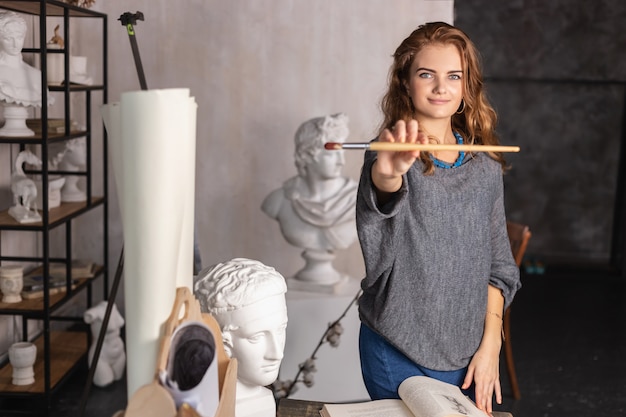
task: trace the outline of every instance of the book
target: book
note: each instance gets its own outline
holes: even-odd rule
[[[22,291],[27,292],[32,292],[43,291],[44,287],[44,276],[40,273],[36,273],[27,275],[23,279],[23,286]],[[66,286],[66,281],[65,277],[59,276],[49,275],[48,285],[50,289],[62,287]],[[73,279],[72,284],[78,283],[78,279]]]
[[[457,386],[424,376],[415,376],[408,378],[401,383],[398,392],[401,399],[386,399],[357,403],[324,404],[320,412],[321,417],[373,417],[377,416],[396,417],[487,417],[486,413],[482,411],[467,397],[461,391]]]
[[[43,289],[39,290],[27,291],[22,291],[21,294],[22,299],[31,300],[36,299],[43,298],[44,294]],[[48,293],[50,296],[55,294],[67,292],[65,287],[57,287],[55,288],[50,288]],[[77,285],[72,285],[73,290]]]
[[[48,118],[48,133],[58,133],[62,134],[65,133],[65,119],[58,119]],[[35,134],[41,135],[42,129],[42,119],[27,119],[26,122],[27,127],[35,132]],[[74,120],[70,120],[70,130],[72,131],[77,130],[78,125]]]
[[[90,261],[86,260],[77,259],[72,261],[71,266],[71,276],[74,278],[90,278],[94,275],[93,271],[94,267],[94,263]],[[49,274],[58,277],[65,278],[66,270],[66,263],[51,263],[49,267]]]

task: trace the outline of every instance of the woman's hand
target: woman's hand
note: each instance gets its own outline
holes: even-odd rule
[[[420,151],[403,151],[399,152],[389,151],[378,151],[377,160],[372,169],[372,178],[377,189],[382,192],[388,193],[392,193],[398,190],[402,183],[402,177],[409,169],[419,156]],[[402,120],[397,121],[392,130],[386,129],[381,133],[378,139],[381,142],[420,143],[427,143],[427,139],[425,135],[418,132],[418,122],[412,119],[407,124]]]
[[[470,362],[468,369],[462,388],[466,389],[470,387],[473,379],[475,386],[476,403],[479,409],[483,410],[487,415],[492,415],[492,401],[494,392],[497,404],[502,404],[501,387],[499,373],[499,361],[501,344],[501,339],[490,341],[484,339]]]

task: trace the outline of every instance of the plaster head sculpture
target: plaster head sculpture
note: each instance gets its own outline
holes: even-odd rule
[[[271,192],[262,203],[262,210],[270,217],[279,222],[281,232],[289,244],[305,249],[302,255],[306,262],[306,266],[294,276],[295,280],[303,284],[303,288],[324,291],[324,287],[336,284],[345,277],[331,266],[337,250],[347,248],[357,240],[355,214],[357,182],[341,175],[345,162],[344,151],[326,150],[323,145],[327,142],[344,142],[348,135],[348,117],[342,113],[327,116],[314,118],[303,123],[298,129],[295,135],[295,164],[299,174],[287,180],[282,187]]]
[[[50,169],[63,171],[78,171],[84,168],[87,159],[86,150],[86,138],[76,138],[62,142],[53,142],[48,145],[49,157],[48,166]],[[49,186],[49,208],[56,207],[63,202],[79,202],[86,201],[87,198],[84,185],[80,180],[85,178],[77,175],[67,175],[63,176],[49,176],[48,180]],[[39,191],[41,188],[41,182],[37,183]],[[41,198],[38,203],[41,205]]]
[[[194,280],[194,293],[200,304],[202,311],[211,314],[219,324],[226,353],[232,358],[237,358],[238,364],[236,399],[236,416],[274,417],[276,413],[273,393],[266,387],[277,379],[285,343],[287,320],[287,312],[285,294],[287,289],[284,277],[273,268],[254,260],[243,258],[236,258],[226,262],[217,264],[201,271]]]
[[[17,13],[10,11],[1,11],[0,16],[0,100],[4,107],[5,124],[0,130],[0,135],[9,136],[31,136],[35,133],[26,127],[25,120],[28,115],[27,107],[41,107],[42,98],[41,71],[24,62],[21,53],[27,29],[26,21]],[[52,104],[53,98],[48,94],[48,104]]]
[[[15,162],[15,170],[11,177],[11,189],[14,199],[14,205],[8,209],[9,214],[20,223],[31,223],[43,220],[37,210],[37,197],[38,193],[36,184],[34,180],[26,176],[22,166],[25,162],[37,167],[41,167],[41,160],[29,150],[24,150],[19,153]]]

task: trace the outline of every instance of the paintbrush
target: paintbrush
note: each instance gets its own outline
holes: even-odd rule
[[[472,144],[429,144],[413,143],[385,142],[375,141],[373,142],[349,142],[345,143],[335,142],[327,142],[324,146],[326,150],[336,150],[349,149],[379,151],[411,151],[415,150],[424,151],[457,151],[480,152],[519,152],[520,148],[516,146],[482,145]]]

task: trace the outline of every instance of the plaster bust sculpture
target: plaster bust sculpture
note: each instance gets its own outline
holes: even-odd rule
[[[243,258],[236,258],[226,262],[217,264],[201,271],[194,280],[194,294],[200,304],[202,312],[211,314],[219,324],[226,353],[232,358],[236,358],[238,362],[236,397],[236,417],[275,417],[276,413],[275,401],[272,391],[265,387],[271,384],[277,379],[285,343],[287,320],[287,311],[285,295],[287,289],[284,277],[273,268],[254,260]]]
[[[37,167],[41,167],[41,160],[29,150],[24,150],[19,153],[15,162],[15,170],[11,178],[11,190],[13,194],[14,201],[14,205],[10,207],[8,213],[16,220],[21,223],[31,223],[43,220],[37,210],[37,197],[38,193],[36,184],[34,180],[26,176],[22,166],[25,162]]]
[[[314,290],[316,285],[332,285],[341,280],[343,276],[331,266],[337,250],[346,248],[356,241],[355,208],[357,185],[355,181],[340,174],[345,164],[344,151],[329,150],[323,149],[326,142],[344,142],[348,135],[348,118],[343,112],[335,115],[313,118],[303,123],[298,129],[295,135],[295,164],[299,174],[287,180],[282,187],[270,193],[262,203],[262,210],[270,217],[278,221],[284,238],[293,246],[305,249],[302,255],[308,264],[296,274],[295,279],[315,285],[305,287]]]
[[[77,171],[86,164],[86,138],[75,138],[66,142],[65,146],[65,150],[59,164],[59,169],[67,171]],[[78,202],[87,200],[85,191],[79,188],[79,176],[68,175],[61,191],[61,201],[66,202]]]
[[[0,16],[0,100],[5,108],[5,126],[0,129],[0,135],[9,136],[31,136],[35,133],[26,127],[25,120],[28,115],[26,107],[41,107],[42,101],[41,71],[24,62],[21,53],[27,29],[26,21],[17,13],[10,11],[1,11]],[[52,104],[53,98],[48,94],[48,104]]]

